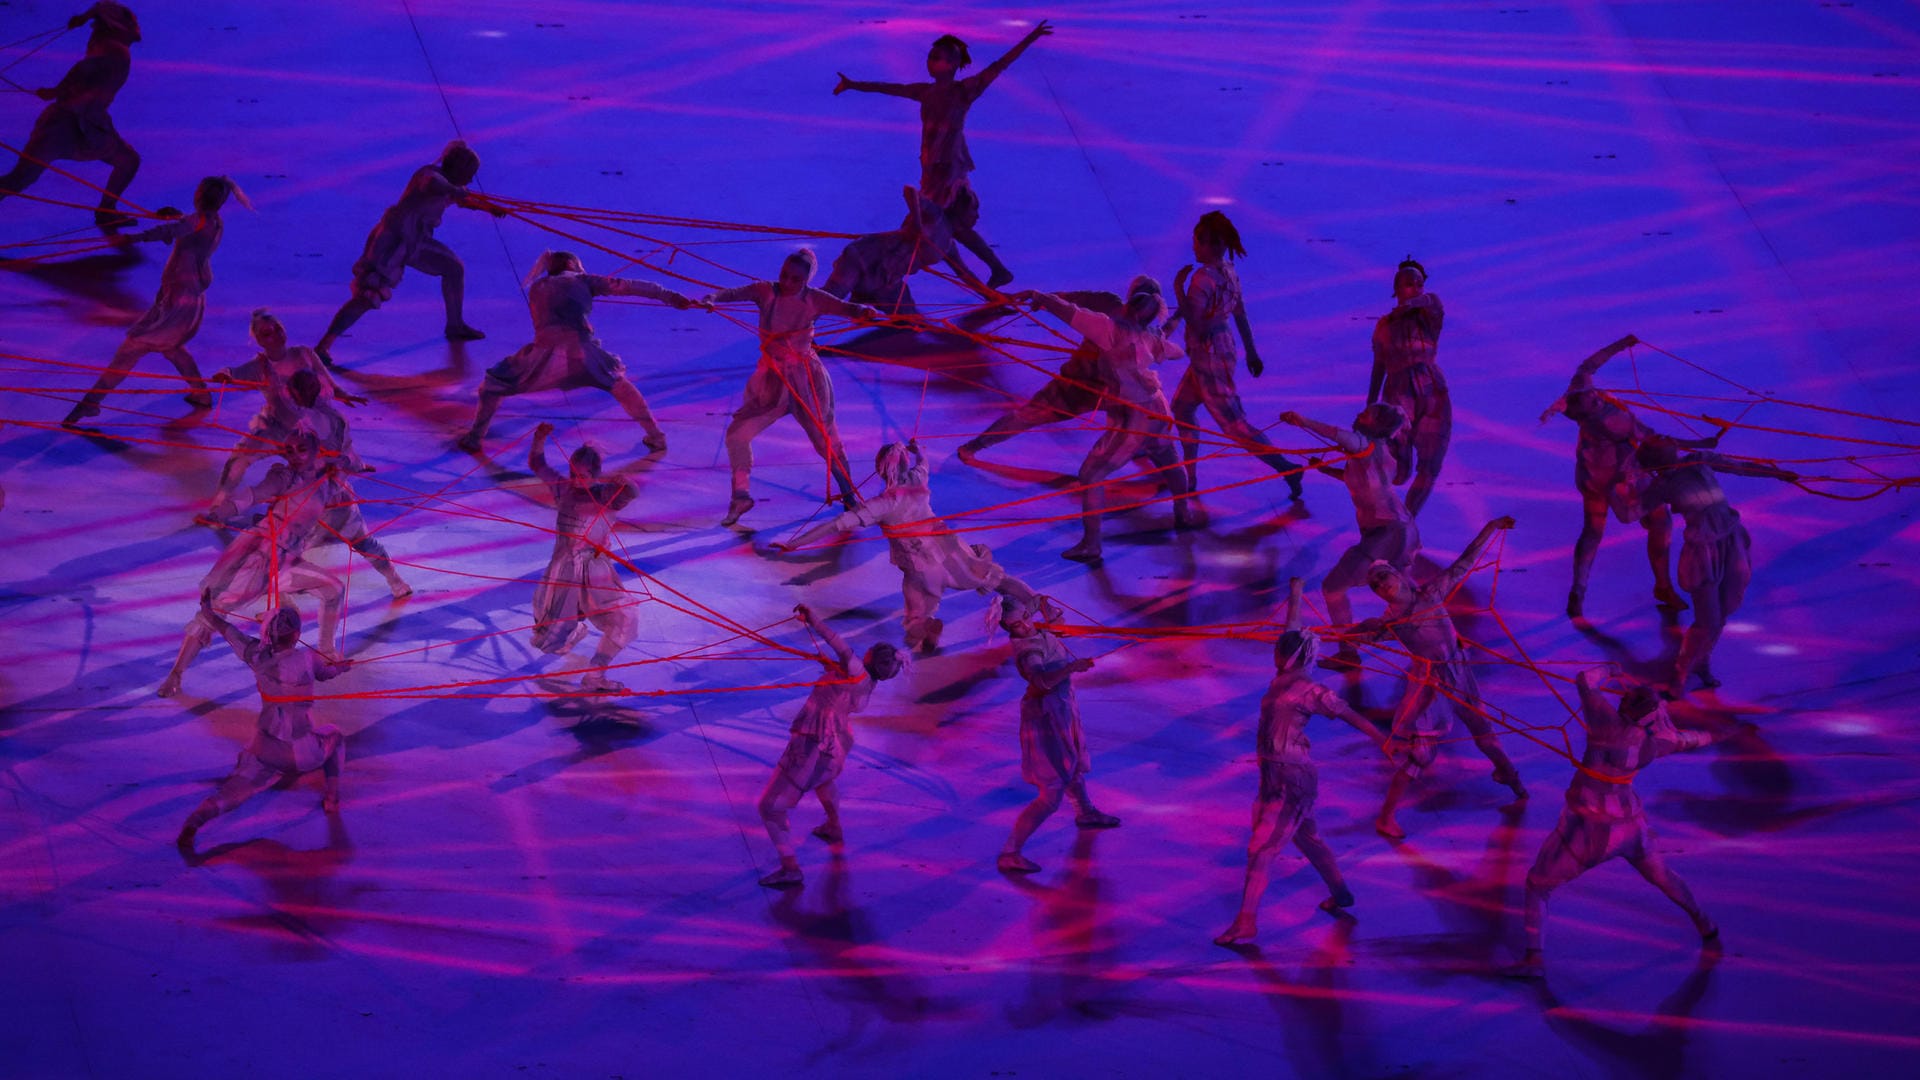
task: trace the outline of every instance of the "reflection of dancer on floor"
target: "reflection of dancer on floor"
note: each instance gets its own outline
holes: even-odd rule
[[[352,268],[352,296],[335,315],[315,349],[330,367],[334,364],[330,351],[334,343],[365,314],[389,301],[408,268],[440,278],[446,316],[445,337],[451,341],[479,340],[485,334],[464,322],[464,264],[453,250],[433,236],[447,209],[455,205],[473,208],[468,187],[476,177],[480,162],[479,155],[459,139],[446,146],[439,161],[414,171],[397,202],[385,210],[364,244],[363,252]]]
[[[1053,33],[1050,25],[1043,20],[1009,51],[977,74],[957,79],[956,74],[972,62],[965,42],[951,34],[941,36],[931,46],[925,63],[932,82],[903,84],[852,80],[842,73],[833,91],[836,95],[848,90],[889,95],[918,101],[922,127],[920,155],[921,169],[920,192],[944,209],[958,239],[990,268],[989,288],[999,289],[1014,277],[976,230],[980,205],[969,179],[974,166],[964,134],[966,114],[985,89],[1040,37]]]
[[[1198,491],[1196,421],[1203,405],[1222,431],[1287,480],[1291,499],[1302,498],[1301,467],[1274,450],[1271,440],[1248,422],[1233,376],[1237,360],[1234,338],[1236,332],[1245,351],[1248,372],[1257,378],[1264,371],[1245,308],[1238,276],[1232,259],[1246,254],[1236,228],[1222,211],[1204,213],[1194,228],[1192,245],[1198,268],[1184,267],[1175,278],[1177,308],[1171,321],[1185,320],[1185,349],[1190,363],[1175,392],[1172,415],[1179,430],[1188,489]]]
[[[1697,667],[1705,687],[1721,685],[1709,668],[1710,655],[1731,615],[1739,608],[1751,578],[1750,537],[1720,486],[1715,472],[1793,482],[1797,475],[1773,465],[1738,460],[1703,450],[1682,455],[1679,441],[1660,434],[1642,441],[1636,452],[1637,463],[1648,476],[1638,496],[1635,512],[1645,514],[1669,507],[1683,519],[1682,542],[1678,562],[1678,583],[1692,601],[1693,618],[1683,635],[1668,693],[1681,695]]]
[[[833,262],[822,291],[854,303],[872,305],[890,316],[911,315],[919,313],[906,279],[936,263],[945,262],[963,283],[986,296],[991,294],[957,252],[952,227],[940,207],[909,186],[902,190],[909,210],[900,227],[886,232],[863,235],[849,242]]]
[[[1009,410],[994,421],[986,431],[962,444],[956,452],[960,460],[968,464],[977,464],[977,453],[1027,430],[1087,415],[1100,408],[1103,400],[1099,369],[1100,347],[1084,337],[1046,384],[1027,401]],[[1059,292],[1051,294],[1075,306],[1109,316],[1119,316],[1125,312],[1125,300],[1110,292],[1084,290]]]
[[[363,404],[367,399],[341,390],[311,349],[288,347],[287,332],[282,322],[264,307],[252,312],[248,334],[261,351],[246,363],[216,372],[209,380],[214,383],[241,383],[259,387],[263,400],[222,469],[205,517],[222,518],[231,515],[232,494],[253,461],[281,453],[308,409],[296,399],[290,382],[302,371],[308,371],[326,396],[348,404]]]
[[[1705,732],[1677,730],[1655,690],[1640,684],[1628,689],[1617,710],[1599,685],[1610,668],[1592,668],[1577,677],[1587,744],[1567,790],[1565,808],[1526,877],[1525,915],[1526,955],[1510,973],[1536,977],[1543,974],[1543,934],[1548,900],[1554,890],[1611,859],[1622,858],[1688,915],[1705,943],[1718,947],[1718,928],[1702,910],[1684,881],[1667,866],[1654,847],[1645,811],[1633,784],[1638,772],[1662,756],[1711,744],[1717,737]],[[1741,730],[1733,725],[1725,735]]]
[[[834,534],[878,524],[888,539],[890,560],[903,574],[905,644],[909,650],[936,651],[945,623],[937,616],[943,594],[950,590],[998,591],[1010,602],[1029,602],[1033,592],[997,564],[985,544],[966,544],[934,513],[930,500],[930,471],[917,441],[885,444],[876,455],[876,470],[886,487],[878,496],[862,501],[852,510],[812,528],[789,544],[774,545],[777,550],[800,549]]]
[[[324,771],[323,809],[330,814],[338,811],[340,775],[345,761],[345,737],[336,727],[312,725],[310,715],[315,681],[333,679],[348,670],[348,662],[330,660],[299,642],[301,620],[297,609],[285,601],[267,616],[260,639],[250,638],[214,610],[211,593],[202,593],[200,618],[219,633],[253,672],[262,701],[253,738],[240,753],[233,771],[186,819],[175,842],[182,848],[191,850],[198,829],[218,815],[231,811],[248,799],[283,781],[290,782],[317,768]]]
[[[1416,586],[1405,572],[1385,562],[1375,563],[1368,573],[1368,585],[1387,605],[1386,615],[1363,621],[1356,630],[1375,639],[1393,635],[1410,655],[1406,689],[1394,715],[1389,748],[1398,766],[1375,824],[1378,832],[1395,839],[1406,836],[1395,814],[1411,784],[1435,761],[1442,743],[1450,734],[1455,716],[1468,729],[1478,750],[1494,765],[1493,779],[1509,788],[1518,800],[1529,796],[1517,770],[1501,746],[1484,707],[1476,679],[1447,608],[1450,596],[1470,572],[1496,532],[1514,527],[1512,517],[1501,517],[1488,523],[1453,564],[1424,586]]]
[[[1436,483],[1452,435],[1450,394],[1437,362],[1437,346],[1445,315],[1438,296],[1423,291],[1427,277],[1424,267],[1410,257],[1399,264],[1394,279],[1395,309],[1377,320],[1372,340],[1373,362],[1367,401],[1383,401],[1398,407],[1408,418],[1408,426],[1392,440],[1396,485],[1413,481],[1404,498],[1410,513],[1417,517]]]
[[[1351,430],[1306,418],[1294,411],[1283,412],[1278,419],[1328,440],[1348,456],[1342,475],[1354,506],[1360,537],[1325,575],[1321,588],[1331,624],[1343,627],[1353,622],[1349,591],[1365,583],[1369,567],[1383,561],[1404,573],[1409,572],[1422,544],[1418,528],[1392,481],[1393,462],[1388,439],[1405,426],[1405,416],[1396,406],[1374,402],[1355,417]],[[1334,666],[1350,668],[1358,664],[1358,652],[1350,643],[1341,643]]]
[[[213,402],[192,355],[184,348],[199,330],[205,308],[205,295],[212,282],[211,258],[224,236],[220,211],[230,196],[238,196],[243,205],[252,207],[230,177],[217,176],[201,179],[193,195],[194,213],[170,219],[126,238],[133,242],[165,241],[171,244],[153,305],[129,330],[103,373],[62,422],[69,427],[100,413],[100,401],[123,381],[135,364],[149,353],[159,353],[169,361],[190,386],[185,399],[197,408],[210,408]]]
[[[645,431],[644,446],[655,452],[665,451],[668,442],[641,393],[629,378],[623,361],[604,347],[588,322],[594,299],[603,295],[651,298],[683,311],[695,302],[673,290],[642,280],[587,274],[577,254],[551,250],[540,257],[529,280],[529,306],[535,330],[535,340],[488,370],[480,390],[475,419],[457,444],[463,449],[477,453],[491,421],[503,397],[540,391],[592,388],[607,391]]]
[[[544,421],[536,428],[529,454],[529,468],[545,484],[554,500],[557,516],[551,558],[533,597],[533,645],[545,654],[558,655],[569,651],[585,636],[590,625],[601,632],[590,670],[584,673],[579,687],[585,692],[622,693],[627,688],[609,677],[605,669],[636,635],[635,600],[619,583],[616,561],[610,549],[614,514],[636,499],[639,489],[625,473],[601,476],[602,457],[592,445],[583,445],[570,456],[568,475],[561,476],[546,460],[546,443],[555,428]]]
[[[1036,798],[1020,811],[997,861],[999,870],[1025,874],[1040,870],[1039,865],[1021,854],[1025,843],[1065,798],[1076,808],[1075,824],[1084,830],[1119,827],[1120,819],[1099,810],[1091,801],[1084,779],[1092,767],[1071,682],[1072,675],[1093,669],[1093,660],[1075,657],[1045,625],[1059,620],[1062,614],[1049,598],[1037,595],[1023,603],[1007,603],[1000,622],[1012,639],[1016,668],[1028,684],[1020,706],[1021,777],[1037,789]]]
[[[843,838],[836,782],[855,743],[849,717],[867,704],[876,683],[894,677],[902,670],[901,654],[889,643],[875,643],[856,666],[855,654],[844,639],[803,604],[794,609],[802,625],[820,637],[833,656],[822,659],[823,679],[814,685],[790,729],[790,738],[756,806],[781,861],[778,869],[760,879],[761,886],[791,889],[804,880],[790,835],[789,814],[807,792],[814,792],[827,818],[812,834],[837,845]]]
[[[1320,837],[1313,811],[1318,792],[1318,774],[1311,759],[1306,723],[1314,714],[1341,720],[1384,748],[1384,736],[1334,694],[1314,681],[1309,674],[1319,654],[1319,637],[1304,627],[1300,578],[1291,580],[1286,629],[1276,642],[1274,651],[1275,675],[1262,699],[1258,730],[1259,786],[1255,802],[1241,905],[1232,925],[1214,940],[1216,944],[1229,945],[1253,940],[1257,932],[1257,908],[1268,886],[1272,862],[1289,838],[1318,873],[1331,895],[1318,906],[1332,914],[1353,905],[1354,899],[1326,841]]]
[[[1604,533],[1609,508],[1624,522],[1636,516],[1632,503],[1644,479],[1634,457],[1637,445],[1658,434],[1622,404],[1594,386],[1593,378],[1612,357],[1639,342],[1631,333],[1589,356],[1576,370],[1565,393],[1541,415],[1542,422],[1558,411],[1578,425],[1574,482],[1582,497],[1584,520],[1573,554],[1573,578],[1566,609],[1571,618],[1581,618],[1590,572]],[[1647,534],[1647,551],[1656,584],[1655,595],[1660,607],[1678,612],[1688,606],[1675,590],[1670,567],[1671,513],[1662,505],[1639,518]],[[1718,443],[1718,436],[1675,442],[1690,449],[1710,449]]]
[[[836,422],[832,382],[813,344],[814,321],[824,313],[858,321],[878,321],[884,316],[873,307],[848,303],[808,284],[816,271],[816,256],[804,247],[786,256],[777,282],[758,281],[709,294],[699,302],[706,305],[750,300],[758,308],[759,360],[724,436],[731,472],[731,498],[723,525],[732,525],[755,503],[749,492],[753,439],[783,416],[792,416],[829,466],[845,509],[852,509],[857,496]]]
[[[1139,456],[1149,458],[1172,493],[1176,528],[1204,527],[1204,512],[1187,498],[1185,472],[1179,466],[1172,440],[1170,411],[1158,377],[1151,366],[1180,355],[1180,349],[1165,337],[1160,325],[1166,306],[1157,281],[1142,275],[1131,281],[1122,313],[1111,316],[1076,306],[1058,295],[1028,290],[1018,298],[1068,324],[1101,349],[1096,368],[1109,424],[1083,461],[1076,478],[1083,490],[1082,539],[1062,554],[1069,559],[1096,564],[1102,557],[1101,523],[1105,512],[1105,479],[1121,467]]]
[[[130,220],[117,210],[117,202],[139,169],[140,157],[115,129],[108,110],[130,74],[130,46],[142,40],[136,16],[123,5],[103,0],[67,21],[70,29],[91,21],[93,26],[83,59],[76,63],[55,87],[37,89],[34,95],[49,102],[40,114],[12,170],[0,178],[0,198],[26,190],[56,161],[102,161],[112,169],[94,220],[110,236]]]
[[[336,458],[323,454],[311,433],[300,432],[288,443],[286,467],[270,471],[260,491],[269,504],[259,521],[231,541],[198,585],[223,610],[244,610],[276,593],[283,603],[287,594],[306,593],[317,597],[321,606],[318,630],[319,649],[330,658],[336,656],[335,634],[346,588],[336,575],[305,560],[306,551],[322,539],[324,526],[333,507],[354,502],[351,494],[341,482]],[[185,670],[212,637],[215,627],[198,611],[186,628],[175,662],[156,693],[169,698],[180,691]]]

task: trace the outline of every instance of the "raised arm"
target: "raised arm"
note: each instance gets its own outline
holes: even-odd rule
[[[818,635],[833,653],[841,667],[850,673],[854,672],[855,654],[843,637],[829,626],[818,619],[806,604],[795,605],[794,611],[800,622]]]
[[[1049,22],[1042,20],[1020,41],[1000,57],[985,67],[979,74],[980,88],[983,89],[1015,62],[1029,47],[1041,37],[1051,35],[1053,31]]]
[[[547,440],[555,429],[551,423],[541,422],[535,431],[529,453],[529,468],[536,476],[551,488],[556,487],[564,482],[562,476],[549,464],[546,454]]]
[[[1354,431],[1307,418],[1292,410],[1280,413],[1279,421],[1298,427],[1330,442],[1346,453],[1357,454],[1367,449],[1369,441]]]
[[[929,83],[895,83],[855,80],[842,73],[837,73],[838,81],[832,92],[836,96],[847,91],[879,94],[915,100],[922,98]]]
[[[1432,584],[1435,594],[1442,598],[1453,592],[1473,569],[1495,533],[1513,528],[1516,523],[1511,516],[1502,516],[1487,523],[1462,553]]]
[[[1598,350],[1582,361],[1572,376],[1566,391],[1543,412],[1540,418],[1543,422],[1556,413],[1564,413],[1567,396],[1593,389],[1593,377],[1608,361],[1621,352],[1639,343],[1636,335],[1628,334]]]

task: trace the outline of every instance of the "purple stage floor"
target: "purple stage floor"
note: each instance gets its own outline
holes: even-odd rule
[[[1557,894],[1544,985],[1498,978],[1519,942],[1520,881],[1561,806],[1568,716],[1536,673],[1489,659],[1482,683],[1539,741],[1506,736],[1534,797],[1514,808],[1469,747],[1451,747],[1402,816],[1412,837],[1392,844],[1370,828],[1388,769],[1352,731],[1317,721],[1321,824],[1360,897],[1351,921],[1318,913],[1319,880],[1291,850],[1279,862],[1256,951],[1213,947],[1238,898],[1266,644],[1220,637],[1075,640],[1099,665],[1079,681],[1099,800],[1125,827],[1077,836],[1063,813],[1034,838],[1032,879],[1002,877],[992,860],[1019,805],[1018,678],[971,594],[948,600],[948,647],[875,695],[845,777],[847,844],[803,843],[804,889],[776,894],[755,884],[776,863],[753,805],[797,707],[815,671],[653,602],[629,660],[715,651],[623,673],[643,696],[612,704],[543,696],[572,660],[540,657],[524,634],[553,516],[523,457],[539,419],[632,463],[640,434],[603,394],[510,400],[484,459],[452,449],[483,370],[529,337],[519,282],[552,235],[455,209],[439,234],[467,260],[470,317],[488,340],[450,348],[434,282],[413,274],[335,350],[371,404],[354,412],[367,514],[420,592],[395,606],[363,562],[353,565],[345,642],[359,664],[318,714],[351,733],[343,813],[322,815],[313,778],[210,824],[190,865],[170,840],[251,734],[257,694],[225,645],[207,650],[174,701],[154,697],[220,539],[191,522],[253,400],[237,393],[196,414],[171,393],[120,396],[101,422],[120,446],[50,430],[90,374],[7,360],[0,599],[0,1073],[17,1076],[760,1075],[1899,1075],[1920,1050],[1920,916],[1915,917],[1917,559],[1911,490],[1848,503],[1760,479],[1725,482],[1753,536],[1755,579],[1688,722],[1752,721],[1758,733],[1654,766],[1641,784],[1662,848],[1724,930],[1725,956],[1705,964],[1686,920],[1621,863]],[[1343,423],[1365,398],[1369,333],[1400,257],[1417,254],[1451,313],[1441,352],[1459,422],[1440,488],[1421,520],[1430,560],[1450,560],[1488,517],[1515,515],[1500,566],[1468,584],[1466,634],[1562,674],[1609,658],[1650,677],[1670,664],[1636,527],[1610,526],[1581,631],[1561,614],[1579,516],[1569,422],[1535,423],[1582,356],[1629,331],[1698,367],[1643,349],[1602,382],[1727,400],[1662,399],[1760,425],[1911,445],[1912,429],[1747,396],[1918,420],[1913,282],[1920,279],[1920,9],[1911,4],[1377,2],[1228,7],[1106,3],[1017,13],[1059,25],[975,106],[970,127],[985,232],[1028,288],[1117,289],[1139,271],[1171,279],[1198,212],[1226,208],[1252,249],[1240,267],[1269,374],[1240,384],[1257,424],[1288,408]],[[1000,5],[465,3],[242,4],[141,2],[146,34],[114,119],[146,160],[130,198],[183,206],[201,174],[231,173],[259,208],[230,207],[203,330],[191,348],[208,371],[247,359],[247,312],[268,305],[309,343],[345,296],[349,268],[378,213],[457,130],[481,151],[485,190],[526,200],[842,232],[892,228],[917,143],[910,103],[830,92],[835,76],[915,79],[930,38],[958,31],[984,64],[1024,31]],[[1176,535],[1164,502],[1112,517],[1103,569],[1062,561],[1078,500],[1062,491],[1094,435],[1074,422],[1020,436],[971,469],[952,450],[1043,379],[1002,356],[897,336],[830,363],[856,474],[881,440],[917,433],[936,457],[935,505],[965,516],[1007,567],[1096,625],[1165,629],[1274,619],[1292,574],[1317,584],[1355,529],[1340,485],[1314,476],[1302,512],[1252,458],[1209,462],[1211,527]],[[780,558],[764,550],[816,514],[825,470],[790,422],[760,441],[752,532],[718,528],[728,485],[720,434],[755,359],[751,334],[706,313],[606,305],[594,317],[669,431],[617,533],[628,558],[659,581],[752,628],[777,623],[803,598],[862,646],[898,635],[899,579],[879,538]],[[0,352],[99,366],[153,294],[161,252],[0,266]],[[1865,466],[1912,477],[1914,452],[1741,429],[1726,450],[1790,460],[1874,453]],[[644,227],[719,263],[770,278],[790,240]],[[13,199],[0,204],[0,244],[87,225],[85,212]],[[0,40],[58,26],[78,2],[0,5]],[[27,87],[55,82],[83,45],[75,32],[7,71]],[[0,139],[23,140],[39,103],[0,95]],[[1355,700],[1384,720],[1398,687],[1370,672]],[[482,680],[500,697],[400,697],[412,688]],[[86,187],[49,176],[32,193],[91,204]],[[726,285],[745,280],[683,254],[673,268]],[[915,289],[945,315],[966,298],[931,279]],[[656,244],[594,231],[595,240],[663,261]],[[1861,465],[1823,461],[1798,470],[1860,479]],[[1052,340],[1020,318],[1003,333]]]

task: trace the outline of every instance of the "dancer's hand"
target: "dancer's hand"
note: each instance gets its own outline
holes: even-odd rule
[[[1050,22],[1043,19],[1031,30],[1027,36],[1031,40],[1036,40],[1041,37],[1053,35],[1054,30]]]
[[[1279,422],[1294,426],[1299,426],[1304,418],[1296,411],[1292,410],[1282,411],[1278,418]]]
[[[68,29],[73,29],[85,25],[91,17],[91,12],[84,12],[73,16],[67,21],[66,25]]]
[[[35,96],[41,100],[52,101],[57,98],[57,89],[52,87],[43,87],[34,91]]]
[[[1514,528],[1516,524],[1515,519],[1509,515],[1504,515],[1490,522],[1490,527],[1496,530],[1509,530]]]
[[[1246,356],[1246,364],[1249,374],[1254,377],[1260,377],[1264,371],[1264,363],[1256,350],[1248,349]]]
[[[843,73],[836,73],[838,77],[838,81],[833,89],[832,93],[837,96],[852,88],[853,81]]]
[[[859,308],[860,316],[864,321],[875,322],[883,322],[889,317],[878,308],[862,304]]]
[[[544,437],[552,435],[556,429],[551,422],[543,421],[535,428],[535,437]]]
[[[815,623],[815,618],[814,614],[809,606],[803,603],[801,604],[796,604],[793,610],[798,619],[804,624],[811,625]]]
[[[1069,672],[1077,673],[1089,671],[1094,668],[1094,660],[1087,658],[1077,658],[1068,665]]]

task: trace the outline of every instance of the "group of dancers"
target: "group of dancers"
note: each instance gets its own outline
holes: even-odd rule
[[[1060,607],[1004,569],[985,545],[963,543],[934,511],[927,454],[915,440],[877,448],[881,492],[862,497],[836,422],[832,379],[813,342],[822,316],[878,327],[922,329],[907,278],[942,263],[988,307],[1022,306],[1060,321],[1083,339],[1044,388],[957,449],[963,463],[1029,428],[1101,411],[1106,421],[1078,471],[1082,529],[1064,557],[1098,564],[1111,476],[1144,460],[1181,529],[1206,525],[1198,475],[1202,437],[1253,455],[1301,499],[1308,471],[1338,478],[1353,504],[1358,535],[1320,581],[1328,623],[1309,627],[1301,580],[1294,578],[1257,729],[1259,777],[1241,906],[1220,944],[1252,941],[1273,858],[1291,841],[1324,879],[1332,913],[1355,900],[1312,816],[1318,787],[1305,726],[1311,715],[1337,718],[1380,746],[1393,767],[1374,826],[1386,837],[1406,835],[1397,811],[1459,722],[1517,800],[1529,792],[1501,744],[1447,603],[1512,517],[1490,520],[1437,575],[1415,572],[1423,541],[1416,519],[1442,476],[1453,420],[1438,351],[1445,310],[1411,255],[1394,269],[1394,308],[1376,321],[1365,407],[1345,426],[1285,412],[1278,419],[1318,440],[1295,462],[1249,418],[1234,380],[1242,357],[1254,377],[1263,371],[1236,270],[1245,242],[1224,212],[1206,212],[1192,229],[1193,264],[1175,274],[1171,294],[1143,273],[1118,292],[1004,292],[1013,275],[982,237],[963,123],[971,104],[1051,26],[1043,21],[1005,55],[972,76],[966,43],[949,34],[932,43],[924,84],[841,80],[833,89],[907,97],[921,105],[920,178],[900,228],[847,243],[820,289],[812,250],[788,253],[774,278],[692,297],[650,281],[590,273],[576,253],[550,250],[535,262],[527,288],[534,339],[488,370],[460,447],[478,453],[505,398],[559,389],[605,389],[640,427],[650,455],[667,452],[666,435],[622,360],[600,342],[589,319],[596,297],[643,297],[681,309],[750,304],[761,352],[725,432],[730,481],[723,526],[751,511],[752,441],[780,418],[793,417],[826,464],[843,511],[776,550],[878,526],[902,575],[902,645],[878,641],[861,654],[805,603],[794,607],[799,623],[825,645],[821,668],[757,806],[781,861],[760,883],[785,888],[802,882],[788,814],[811,791],[826,815],[815,835],[839,844],[843,831],[837,782],[854,742],[851,714],[942,640],[941,598],[954,590],[989,595],[989,623],[1008,634],[1025,692],[1020,707],[1020,771],[1037,796],[1017,814],[996,864],[1009,874],[1037,871],[1023,845],[1065,799],[1080,829],[1119,826],[1088,794],[1089,757],[1072,681],[1094,665],[1064,644]],[[177,695],[194,656],[218,634],[254,672],[263,700],[257,731],[228,779],[190,815],[178,838],[186,849],[209,820],[286,777],[323,770],[328,811],[336,809],[347,738],[311,718],[314,684],[350,670],[337,630],[345,589],[340,577],[307,558],[314,546],[337,538],[370,562],[400,599],[412,591],[362,520],[352,482],[364,466],[342,407],[361,403],[336,380],[341,335],[394,294],[409,268],[440,279],[449,340],[482,338],[464,319],[464,265],[434,234],[447,209],[503,210],[473,188],[480,155],[459,140],[413,174],[352,265],[350,296],[312,347],[296,345],[270,311],[255,310],[249,327],[259,355],[213,379],[261,389],[264,401],[221,471],[202,520],[231,538],[208,574],[161,695]],[[1623,857],[1686,912],[1707,942],[1718,930],[1653,848],[1633,778],[1657,756],[1709,742],[1707,734],[1677,729],[1665,706],[1697,677],[1711,687],[1710,653],[1749,581],[1748,539],[1715,474],[1794,479],[1792,473],[1715,454],[1718,436],[1690,441],[1656,431],[1594,382],[1604,363],[1636,342],[1630,335],[1587,357],[1549,410],[1578,424],[1575,481],[1585,506],[1567,611],[1578,619],[1607,514],[1645,526],[1658,605],[1694,611],[1669,678],[1649,686],[1597,667],[1577,680],[1587,743],[1560,820],[1526,879],[1526,952],[1516,971],[1538,973],[1545,902],[1554,889],[1608,858]],[[129,233],[118,203],[139,162],[106,115],[140,31],[130,10],[104,0],[73,19],[94,26],[86,56],[55,89],[2,193],[22,191],[53,159],[112,162],[98,223],[121,241],[170,244],[155,301],[63,423],[78,430],[145,354],[159,352],[180,373],[196,409],[212,402],[188,345],[201,323],[227,200],[246,197],[229,177],[208,177],[194,190],[190,212],[167,212],[148,230]],[[552,424],[538,425],[527,461],[556,506],[553,554],[532,595],[534,646],[556,656],[599,634],[580,694],[621,694],[611,674],[637,626],[610,539],[615,517],[639,495],[635,480],[584,444],[557,470],[547,457]],[[1384,731],[1315,679],[1319,667],[1358,680],[1360,646],[1389,637],[1410,660],[1404,691]],[[317,648],[303,644],[295,596],[319,607]],[[1356,621],[1349,593],[1364,585],[1382,604],[1382,613]],[[1187,366],[1169,403],[1155,367],[1184,356]],[[1672,514],[1683,521],[1677,578],[1669,568]],[[235,627],[232,614],[261,618],[258,639]],[[965,263],[964,251],[987,266],[984,280]],[[280,459],[249,485],[251,465]],[[1220,434],[1201,432],[1203,408]]]

